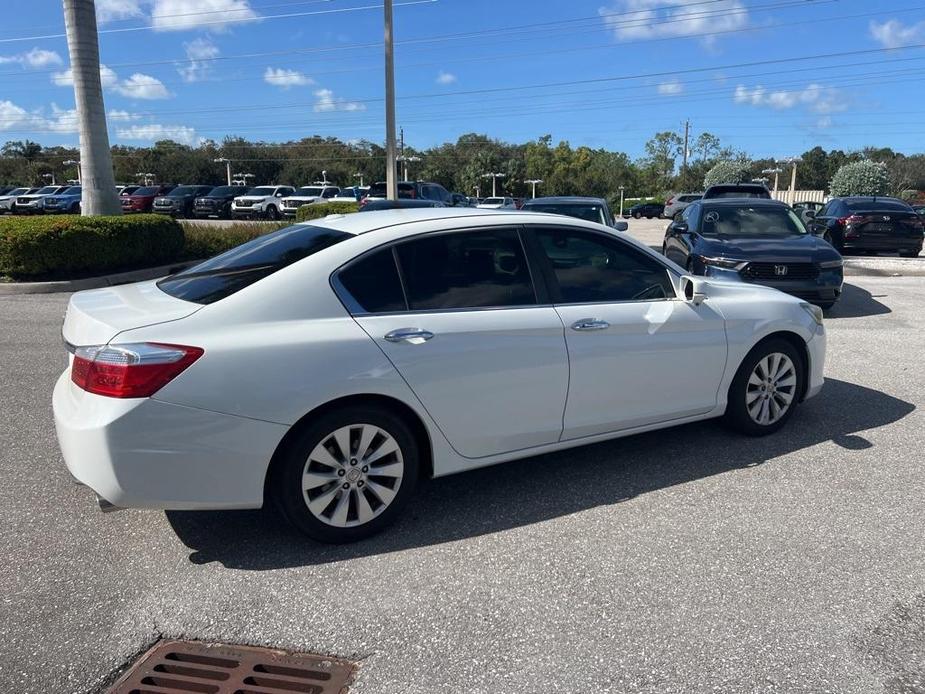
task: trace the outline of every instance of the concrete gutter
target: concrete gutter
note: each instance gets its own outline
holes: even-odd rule
[[[160,278],[179,271],[202,261],[195,260],[174,263],[167,265],[124,272],[101,276],[70,280],[39,282],[0,282],[0,296],[32,294],[59,293],[66,293],[131,283]]]

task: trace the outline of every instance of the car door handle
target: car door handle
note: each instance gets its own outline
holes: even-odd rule
[[[578,331],[586,331],[605,330],[609,328],[610,324],[605,320],[590,318],[582,319],[572,324],[571,329]]]
[[[416,345],[434,338],[434,333],[418,328],[401,328],[390,332],[384,336],[385,340],[395,343],[406,341]]]

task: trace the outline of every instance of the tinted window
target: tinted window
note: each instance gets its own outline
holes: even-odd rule
[[[561,303],[608,302],[673,298],[675,293],[666,268],[656,261],[623,243],[585,232],[554,229],[544,229],[535,231],[541,245],[551,264],[559,289]]]
[[[262,196],[264,197],[273,195],[276,189],[271,187],[257,187],[250,191],[249,195],[258,196]]]
[[[140,196],[149,196],[158,194],[160,192],[161,188],[157,186],[152,186],[148,187],[142,187],[135,190],[132,194]]]
[[[590,204],[535,204],[527,203],[523,209],[530,211],[564,215],[592,222],[603,224],[608,223],[603,209],[600,205]]]
[[[246,188],[234,186],[221,186],[213,189],[207,194],[216,197],[223,197],[231,195],[241,195],[246,192]]]
[[[879,199],[874,200],[863,200],[847,201],[847,206],[850,211],[869,211],[874,210],[912,212],[911,206],[899,200]]]
[[[372,313],[383,313],[403,311],[407,308],[401,283],[391,248],[387,248],[367,255],[340,272],[338,276],[341,283],[363,312]]]
[[[181,197],[198,194],[202,191],[200,188],[193,186],[181,186],[172,190],[169,194],[170,197]]]
[[[254,239],[200,264],[161,280],[156,285],[164,292],[177,298],[203,304],[212,303],[228,296],[258,281],[291,264],[351,237],[350,234],[321,227],[306,225],[295,225]]]
[[[305,187],[300,188],[296,191],[296,195],[309,197],[318,196],[322,195],[323,188],[315,186]]]
[[[70,195],[81,195],[81,186],[74,186],[65,190],[63,194]]]
[[[401,244],[397,247],[410,310],[421,310],[513,306],[535,304],[536,298],[522,246],[515,230],[489,230],[432,235]]]
[[[791,209],[784,207],[761,207],[731,206],[708,207],[704,209],[701,233],[708,237],[743,236],[747,235],[764,236],[777,236],[802,235],[806,233],[805,228]]]

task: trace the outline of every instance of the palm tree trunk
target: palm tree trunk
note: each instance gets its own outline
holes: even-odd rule
[[[79,126],[82,197],[81,207],[82,215],[120,215],[122,211],[120,202],[116,193],[100,74],[99,49],[94,0],[63,0],[66,30],[70,56]]]

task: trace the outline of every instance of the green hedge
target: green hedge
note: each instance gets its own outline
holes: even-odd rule
[[[332,214],[348,214],[358,212],[359,208],[358,203],[344,202],[336,202],[334,203],[324,203],[305,205],[298,208],[296,215],[296,220],[300,222],[308,221],[322,218]]]
[[[166,216],[145,214],[140,215],[109,217],[52,216],[14,217],[0,219],[0,274],[16,278],[51,277],[70,277],[166,264],[180,256],[184,246],[184,232],[178,222]]]
[[[260,236],[290,225],[286,222],[274,225],[264,223],[260,224],[237,224],[225,226],[214,226],[186,222],[182,225],[185,233],[185,245],[182,255],[184,259],[206,259]]]

